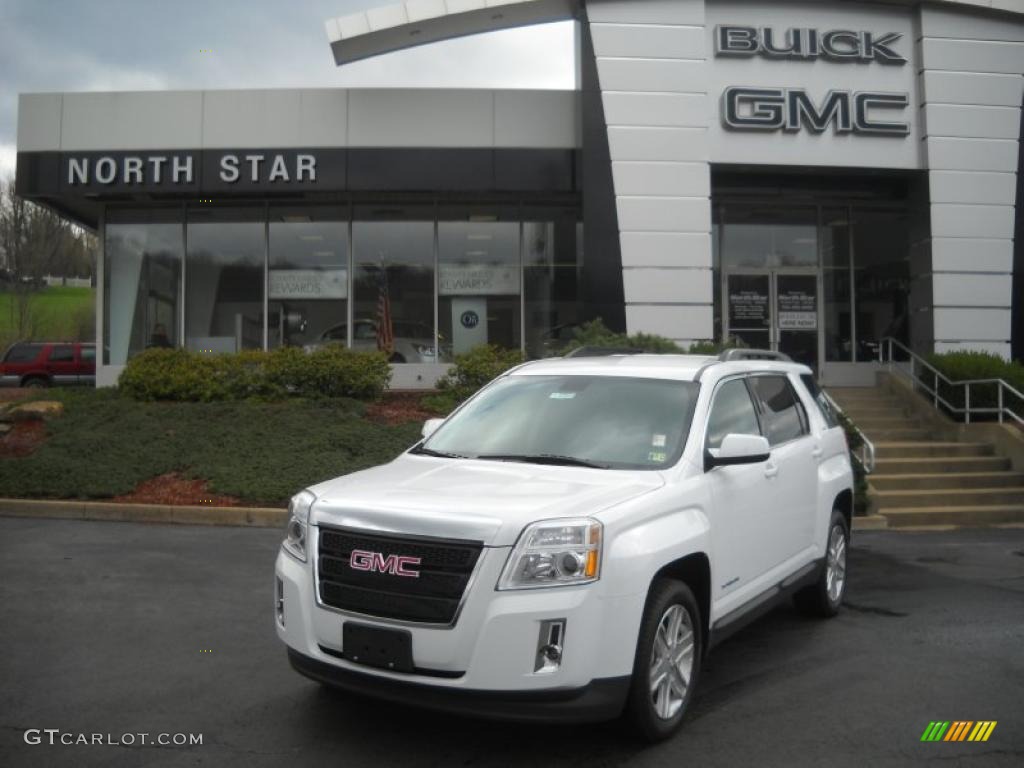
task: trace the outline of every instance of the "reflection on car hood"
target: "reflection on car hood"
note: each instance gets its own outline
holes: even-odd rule
[[[446,538],[479,540],[492,547],[513,545],[525,525],[537,520],[592,515],[664,485],[661,473],[650,471],[614,471],[493,461],[446,459],[404,454],[392,463],[327,481],[311,488],[318,498],[313,508],[313,523]]]

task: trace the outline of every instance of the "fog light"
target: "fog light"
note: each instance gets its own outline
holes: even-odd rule
[[[539,674],[549,674],[558,670],[562,661],[566,620],[562,619],[548,620],[541,621],[536,654],[534,673]]]
[[[277,620],[282,629],[285,625],[284,612],[284,597],[283,582],[281,578],[276,578],[276,588],[275,611]]]

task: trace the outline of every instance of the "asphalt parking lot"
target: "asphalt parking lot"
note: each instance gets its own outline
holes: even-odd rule
[[[333,694],[291,672],[271,624],[271,577],[280,534],[274,530],[188,527],[0,518],[0,686],[0,766],[342,765],[347,766],[574,766],[905,765],[941,759],[958,765],[1024,765],[1024,529],[930,533],[863,532],[855,535],[848,604],[836,620],[818,623],[801,618],[787,605],[714,650],[686,726],[678,738],[654,747],[640,746],[618,726],[533,727],[472,721]],[[50,728],[73,734],[202,733],[203,744],[194,746],[72,746],[25,743],[25,730]],[[918,740],[930,720],[997,720],[988,743],[922,743]]]

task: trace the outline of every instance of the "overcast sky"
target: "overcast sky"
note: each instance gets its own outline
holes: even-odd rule
[[[383,87],[406,85],[449,87],[570,88],[574,87],[573,34],[570,23],[499,32],[430,45],[339,67],[334,64],[323,24],[326,19],[393,2],[389,0],[0,0],[0,175],[14,170],[18,96],[19,92],[354,86]]]

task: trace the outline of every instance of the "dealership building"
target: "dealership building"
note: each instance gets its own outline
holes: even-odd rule
[[[327,40],[338,65],[416,45],[509,27],[576,20],[577,89],[562,91],[403,88],[22,94],[18,103],[17,190],[98,232],[103,247],[98,269],[99,384],[113,384],[129,357],[150,346],[179,346],[211,352],[342,342],[358,349],[386,348],[395,364],[392,387],[430,386],[454,355],[485,341],[524,350],[533,357],[556,352],[581,322],[600,316],[613,329],[659,334],[680,342],[737,338],[751,346],[777,349],[815,367],[826,384],[872,384],[881,340],[891,336],[918,353],[972,348],[1024,357],[1021,112],[1024,89],[1024,6],[1017,0],[907,2],[703,0],[409,0],[327,22]]]

